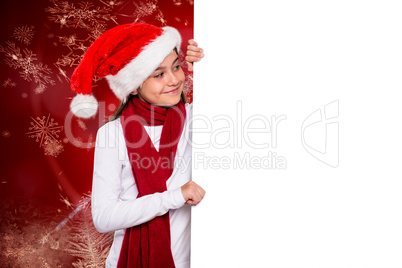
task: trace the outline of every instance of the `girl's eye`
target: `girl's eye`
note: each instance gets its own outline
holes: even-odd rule
[[[163,72],[160,73],[154,76],[154,78],[158,78],[163,76]]]
[[[174,69],[175,70],[179,70],[181,66],[179,65],[181,64],[179,64],[175,66]]]

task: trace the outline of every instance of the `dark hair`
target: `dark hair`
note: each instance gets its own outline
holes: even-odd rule
[[[127,106],[131,101],[134,98],[138,98],[138,95],[135,95],[131,94],[127,97],[126,101],[122,101],[119,105],[118,107],[111,117],[110,116],[109,122],[118,119]],[[185,97],[183,92],[181,92],[180,101],[182,101],[184,104],[185,102]]]
[[[127,97],[126,101],[121,101],[118,107],[111,117],[109,118],[109,122],[112,121],[113,121],[120,117],[122,113],[128,104],[130,101],[131,103],[132,98],[136,96],[131,94]]]

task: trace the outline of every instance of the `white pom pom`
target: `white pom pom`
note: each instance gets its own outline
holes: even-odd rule
[[[98,103],[94,96],[91,95],[77,94],[73,99],[70,105],[70,110],[71,108],[72,113],[78,117],[85,118],[89,118],[95,115],[96,115],[98,108]]]

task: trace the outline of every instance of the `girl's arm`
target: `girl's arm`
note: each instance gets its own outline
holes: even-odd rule
[[[129,162],[124,161],[126,152],[122,146],[125,146],[124,138],[117,128],[121,126],[116,123],[110,123],[99,129],[97,136],[97,144],[95,149],[94,166],[92,193],[92,215],[95,226],[99,232],[106,232],[129,228],[151,220],[166,213],[171,209],[177,209],[183,206],[186,202],[180,188],[136,198],[138,192],[134,183],[132,183],[133,178],[131,168],[123,168]],[[132,199],[128,200],[122,200],[121,197],[123,189],[126,197],[128,192]]]

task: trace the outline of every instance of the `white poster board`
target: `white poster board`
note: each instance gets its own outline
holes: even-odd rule
[[[207,56],[194,68],[193,177],[207,192],[204,200],[192,210],[192,268],[237,267],[402,267],[402,109],[400,93],[402,88],[402,4],[397,1],[223,1],[195,0],[195,37]]]

